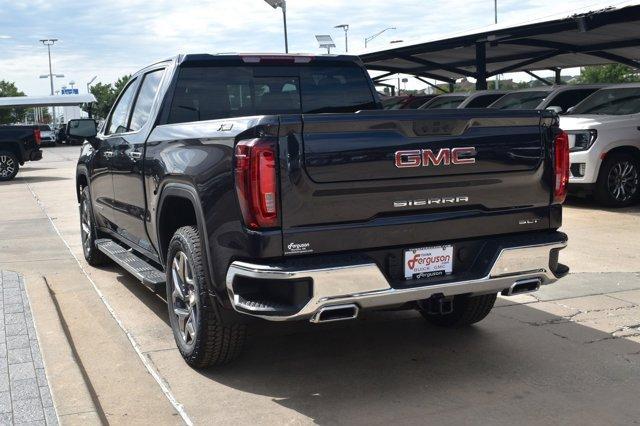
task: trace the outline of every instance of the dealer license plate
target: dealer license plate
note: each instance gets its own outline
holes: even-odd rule
[[[410,249],[405,251],[404,264],[405,279],[420,279],[438,276],[442,276],[451,274],[453,265],[453,245],[445,245],[443,246]]]

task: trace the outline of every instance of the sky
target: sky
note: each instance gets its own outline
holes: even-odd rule
[[[32,96],[49,94],[49,79],[38,79],[41,74],[48,74],[47,49],[38,40],[45,38],[56,38],[60,40],[52,48],[53,73],[66,75],[54,81],[56,91],[74,81],[81,91],[86,91],[86,83],[95,75],[97,82],[111,83],[124,74],[130,74],[151,63],[182,53],[265,52],[282,52],[284,48],[281,9],[274,10],[262,0],[159,0],[151,1],[129,0],[21,0],[0,0],[0,80],[14,81],[19,89]],[[287,15],[290,52],[320,53],[314,34],[331,34],[337,45],[336,53],[344,53],[344,31],[333,27],[340,24],[350,24],[349,40],[350,54],[364,49],[364,38],[388,27],[398,28],[387,31],[370,43],[371,49],[388,47],[391,41],[439,37],[480,28],[493,24],[493,0],[287,0]],[[534,18],[552,15],[586,7],[595,8],[624,3],[619,0],[498,0],[499,23],[523,23]],[[412,88],[425,87],[415,80]]]

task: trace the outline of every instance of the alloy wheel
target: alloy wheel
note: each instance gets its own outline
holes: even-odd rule
[[[177,251],[173,259],[171,270],[173,287],[171,296],[173,311],[177,321],[178,330],[183,341],[187,346],[193,345],[197,337],[197,327],[199,311],[198,306],[198,293],[195,284],[193,270],[185,253],[181,251]]]
[[[8,155],[0,155],[0,177],[7,178],[11,176],[15,172],[16,164],[14,158]]]
[[[620,161],[613,166],[609,172],[607,182],[609,192],[614,199],[619,202],[624,202],[628,201],[634,197],[638,190],[638,185],[639,181],[637,168],[635,164],[629,161]]]
[[[90,252],[91,248],[91,216],[89,212],[88,204],[88,200],[84,199],[81,204],[81,239],[84,250],[86,254]]]

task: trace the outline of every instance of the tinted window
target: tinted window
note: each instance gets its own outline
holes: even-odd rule
[[[126,88],[117,103],[112,113],[107,130],[107,134],[123,133],[128,131],[127,126],[129,108],[132,102],[136,87],[135,80],[132,80]]]
[[[138,94],[132,116],[130,126],[129,125],[131,131],[136,131],[143,127],[146,123],[149,117],[150,113],[164,70],[158,70],[147,74],[145,76]]]
[[[470,100],[468,104],[463,108],[485,108],[491,104],[504,95],[505,94],[486,94],[484,95],[480,95]]]
[[[455,109],[467,98],[463,96],[457,97],[459,96],[443,96],[435,99],[429,103],[423,108],[428,109]]]
[[[39,130],[44,131],[51,131],[51,127],[48,125],[40,125],[38,126]]]
[[[556,96],[548,102],[548,106],[559,106],[565,112],[570,108],[576,105],[592,93],[598,89],[590,89],[568,90],[561,92]]]
[[[614,115],[623,115],[640,113],[640,88],[620,88],[618,89],[603,89],[596,92],[589,96],[574,109],[570,114],[591,114]]]
[[[515,92],[505,95],[489,106],[493,108],[511,110],[532,109],[536,109],[541,102],[551,93],[547,91],[527,91],[525,92]]]
[[[420,106],[424,104],[432,98],[435,96],[430,96],[432,97],[417,97],[406,103],[407,104],[403,106],[403,109],[416,109],[420,107]]]
[[[343,112],[354,112],[358,110],[375,108],[374,99],[363,70],[356,66],[345,66],[301,65],[284,67],[253,66],[223,67],[189,67],[181,69],[178,79],[168,118],[168,123],[173,123],[255,115],[298,113]]]

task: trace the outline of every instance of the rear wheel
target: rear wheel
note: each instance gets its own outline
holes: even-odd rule
[[[228,363],[240,355],[246,334],[246,324],[233,324],[223,325],[218,318],[215,305],[209,307],[205,302],[209,296],[207,291],[205,269],[206,264],[200,237],[196,227],[186,226],[176,231],[169,245],[167,260],[167,298],[170,321],[176,343],[183,358],[191,367],[200,368]]]
[[[640,182],[640,165],[637,159],[631,155],[623,153],[615,153],[608,156],[603,163],[599,174],[594,193],[594,198],[601,204],[612,207],[622,207],[627,206],[637,201],[640,194],[639,184]]]
[[[90,266],[101,266],[110,263],[111,261],[108,257],[97,248],[95,242],[99,237],[98,232],[95,227],[94,218],[91,203],[91,199],[88,186],[83,188],[81,192],[80,210],[81,239],[83,248],[83,252],[85,259]]]
[[[18,159],[14,153],[9,151],[0,151],[0,181],[8,181],[13,179],[17,175],[19,168],[19,163]]]
[[[453,302],[453,308],[452,312],[445,314],[436,314],[428,312],[425,308],[419,306],[418,310],[426,320],[438,326],[447,327],[456,327],[467,326],[478,322],[482,320],[489,314],[493,307],[497,298],[497,294],[486,294],[488,295],[473,296],[463,295],[455,296]]]

